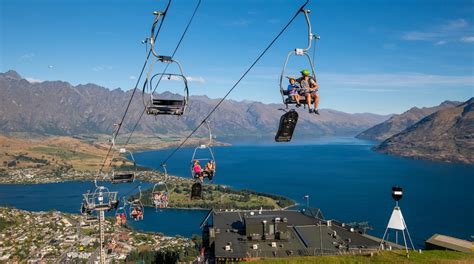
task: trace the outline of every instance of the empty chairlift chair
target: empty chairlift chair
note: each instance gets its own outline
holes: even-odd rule
[[[155,19],[151,29],[150,44],[151,51],[156,59],[150,64],[146,80],[143,86],[143,95],[145,95],[148,86],[148,91],[150,92],[151,98],[145,106],[145,110],[148,115],[176,115],[178,116],[183,115],[186,109],[189,97],[188,83],[183,71],[181,64],[170,56],[159,55],[155,49],[155,28],[159,20],[165,15],[161,12],[154,12]],[[156,89],[163,79],[182,81],[184,88],[184,93],[183,97],[179,99],[158,97],[154,95]],[[155,74],[151,77],[156,60],[157,61],[167,64],[165,70],[161,73]],[[178,66],[179,73],[169,73],[165,72],[172,63]],[[154,79],[158,76],[158,80],[155,87],[154,84]]]
[[[124,148],[121,148],[119,152],[121,153],[119,154],[124,154],[128,152],[132,160],[133,164],[132,169],[128,167],[121,165],[123,166],[112,166],[112,178],[111,180],[113,184],[126,183],[130,183],[134,182],[135,178],[136,170],[136,163],[135,161],[132,153]],[[112,158],[115,159],[115,157]]]

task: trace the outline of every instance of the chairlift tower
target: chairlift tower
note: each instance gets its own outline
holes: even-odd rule
[[[395,243],[398,244],[398,233],[400,230],[403,236],[404,244],[407,256],[409,258],[409,252],[406,238],[407,236],[409,240],[411,245],[412,250],[415,250],[412,240],[410,235],[405,221],[398,203],[401,198],[402,198],[403,194],[403,189],[397,185],[392,188],[392,197],[395,201],[395,206],[393,210],[386,229],[382,238],[379,248],[383,250],[384,248],[384,242],[388,241],[390,232],[389,233],[389,229],[394,230],[395,232]]]
[[[118,206],[117,196],[117,192],[111,192],[105,187],[96,185],[96,189],[93,193],[89,193],[83,194],[84,202],[87,209],[91,211],[95,211],[98,213],[99,225],[99,264],[106,264],[106,255],[104,249],[105,233],[104,228],[105,216],[105,212]]]

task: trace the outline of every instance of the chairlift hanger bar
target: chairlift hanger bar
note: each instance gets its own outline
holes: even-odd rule
[[[148,53],[137,80],[136,84],[130,97],[130,99],[128,103],[124,113],[121,119],[120,123],[118,123],[118,127],[116,133],[116,137],[120,131],[122,125],[124,121],[134,97],[144,71],[148,62],[150,56],[152,52],[151,53],[151,49]],[[108,157],[109,156],[112,149],[112,146],[110,146],[102,164],[100,168],[99,169],[98,174],[100,174],[105,165],[106,162]],[[160,25],[154,37],[156,38],[159,34],[161,30],[161,28],[166,17],[165,15],[161,21]],[[170,6],[172,0],[168,0],[168,3],[163,13],[166,14]]]
[[[182,34],[180,39],[173,52],[171,56],[173,58],[178,50],[193,20],[201,3],[201,0],[199,0],[189,21],[185,29]],[[126,141],[125,146],[128,145],[133,134],[146,111],[146,105],[145,105],[143,110],[133,128]],[[154,89],[153,92],[156,91],[157,88],[161,81],[161,78],[160,81],[156,84]],[[168,63],[163,71],[165,73],[169,66],[169,64]]]

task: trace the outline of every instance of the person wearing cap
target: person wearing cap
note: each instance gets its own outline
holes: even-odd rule
[[[287,77],[289,80],[288,90],[288,94],[296,103],[296,107],[300,107],[301,106],[300,101],[300,97],[298,91],[299,93],[300,88],[297,82],[296,83],[296,78],[292,76],[287,76]]]
[[[302,89],[303,89],[306,99],[309,110],[309,113],[314,113],[318,115],[319,115],[318,106],[319,102],[319,98],[318,91],[319,86],[316,81],[311,75],[310,77],[310,71],[307,69],[305,69],[301,71],[302,76],[296,80],[300,83],[301,90]],[[311,104],[312,100],[310,99],[313,99],[314,105],[314,109],[311,108]]]

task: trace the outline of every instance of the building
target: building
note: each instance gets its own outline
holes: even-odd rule
[[[350,253],[368,253],[377,250],[380,244],[380,239],[365,235],[362,231],[333,220],[324,220],[319,210],[299,211],[294,210],[276,211],[215,211],[211,210],[201,224],[203,231],[203,245],[206,257],[212,262],[241,261],[256,258],[260,258],[323,255],[328,255]]]
[[[469,253],[474,251],[474,245],[472,242],[444,235],[439,234],[435,234],[425,241],[425,246],[427,250],[449,250],[456,251],[465,252]]]

